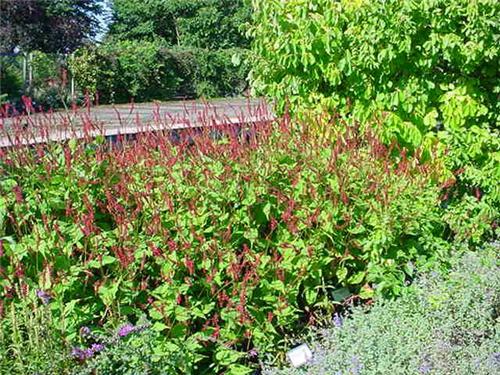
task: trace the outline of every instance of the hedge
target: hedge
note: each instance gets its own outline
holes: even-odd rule
[[[247,52],[241,49],[211,50],[196,48],[170,47],[160,40],[152,42],[126,40],[102,45],[96,49],[90,47],[79,50],[69,63],[80,90],[98,94],[101,102],[127,102],[133,99],[137,101],[166,100],[178,97],[221,97],[241,94],[246,86],[247,64],[234,64]]]

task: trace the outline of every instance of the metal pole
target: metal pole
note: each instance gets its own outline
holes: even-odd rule
[[[26,90],[27,80],[27,54],[25,53],[23,53],[23,89]]]
[[[75,84],[74,75],[69,63],[68,64],[68,71],[70,75],[71,81],[70,85],[71,95],[71,99],[73,103],[75,100]],[[70,60],[73,55],[73,53],[70,54]]]
[[[3,68],[2,64],[3,60],[3,56],[1,54],[0,56],[0,97],[1,99],[2,91],[2,72],[3,72],[2,68]]]
[[[28,84],[31,91],[32,85],[33,75],[32,58],[32,53],[30,52],[28,56]]]

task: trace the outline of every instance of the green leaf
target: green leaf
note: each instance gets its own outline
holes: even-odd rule
[[[344,267],[341,266],[340,265],[336,271],[336,275],[340,283],[346,279],[348,273],[348,269]]]
[[[218,363],[226,366],[234,364],[239,361],[239,360],[245,356],[245,354],[240,352],[223,347],[219,347],[215,355],[215,357]]]
[[[344,301],[347,298],[353,294],[346,288],[337,288],[339,289],[335,289],[332,293],[332,297],[335,301],[340,302]]]
[[[359,284],[365,280],[366,274],[366,272],[362,271],[363,272],[358,272],[350,277],[348,280],[349,283],[355,285]]]
[[[175,338],[180,338],[185,337],[188,331],[188,327],[185,326],[187,325],[179,324],[175,324],[170,331],[170,337]]]
[[[121,281],[116,281],[111,284],[110,283],[100,286],[98,293],[101,299],[105,305],[109,307],[110,306],[116,301],[116,296],[120,282]]]
[[[168,327],[168,326],[161,322],[155,322],[151,327],[152,330],[159,332],[166,330]]]
[[[160,312],[155,308],[150,308],[149,311],[149,316],[154,320],[163,320],[164,318],[163,314]]]
[[[246,366],[237,364],[233,364],[228,367],[228,371],[225,373],[232,375],[246,375],[250,374],[254,372],[254,369],[252,369]]]
[[[308,288],[310,289],[306,289],[305,293],[306,301],[309,305],[313,305],[316,302],[318,294],[317,290],[316,290],[312,288]]]
[[[374,294],[374,290],[371,288],[367,286],[363,286],[365,287],[361,288],[359,295],[362,299],[369,299],[373,298]]]
[[[101,259],[102,260],[94,259],[87,263],[87,267],[90,268],[100,268],[107,265],[112,264],[117,262],[117,260],[115,257],[108,255],[104,255]]]

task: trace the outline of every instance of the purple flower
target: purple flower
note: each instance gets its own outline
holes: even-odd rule
[[[129,323],[128,323],[124,325],[118,330],[118,336],[121,337],[125,337],[132,333],[136,333],[141,332],[147,329],[148,325],[146,324],[135,326]]]
[[[81,348],[75,347],[72,349],[71,354],[74,358],[80,361],[84,361],[88,359],[93,357],[96,354],[104,350],[105,346],[103,344],[97,343],[93,343],[90,348],[83,349]]]
[[[337,313],[335,313],[333,318],[333,322],[336,328],[341,328],[343,324],[343,318]]]
[[[364,366],[362,364],[357,356],[353,356],[351,359],[352,369],[353,374],[358,375],[359,375]]]
[[[423,363],[419,368],[419,373],[422,374],[427,374],[431,372],[432,366],[428,363]]]
[[[93,343],[95,344],[92,344],[91,348],[90,348],[93,353],[93,354],[98,353],[104,350],[105,348],[106,347],[102,344],[98,343]]]
[[[52,298],[50,294],[44,291],[39,289],[36,293],[37,297],[40,298],[43,304],[46,305],[49,303]]]
[[[258,355],[258,353],[256,349],[255,348],[251,349],[248,353],[248,357],[252,358],[256,358]]]
[[[80,348],[74,347],[71,352],[71,356],[80,361],[83,361],[89,357],[87,357],[88,355],[87,350],[82,349]]]
[[[80,334],[82,337],[86,337],[90,335],[91,333],[91,331],[89,327],[85,326],[82,326],[80,330]]]
[[[425,357],[424,355],[423,361],[418,370],[420,374],[427,374],[431,372],[432,368],[432,366],[428,358],[428,355],[426,355]]]
[[[496,352],[491,355],[490,360],[494,366],[500,366],[500,352]]]
[[[119,329],[118,334],[121,337],[125,337],[132,333],[136,331],[136,327],[135,327],[131,324],[125,324]]]

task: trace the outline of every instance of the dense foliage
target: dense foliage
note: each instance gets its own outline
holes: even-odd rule
[[[498,366],[498,246],[477,256],[467,255],[449,276],[427,273],[415,287],[407,287],[423,270],[447,270],[458,247],[471,251],[499,232],[498,223],[500,204],[500,144],[498,133],[498,18],[500,7],[494,0],[384,0],[254,0],[253,51],[248,57],[247,40],[240,28],[249,15],[248,4],[241,1],[157,1],[115,0],[110,33],[101,45],[81,48],[66,62],[81,89],[100,102],[140,101],[185,96],[217,96],[241,93],[250,63],[255,89],[276,99],[281,118],[240,126],[213,125],[222,119],[186,113],[211,128],[141,134],[111,140],[90,134],[109,124],[94,124],[87,111],[36,115],[0,121],[0,140],[13,143],[0,151],[0,369],[18,373],[133,374],[137,373],[248,374],[257,370],[267,354],[280,363],[296,337],[334,317],[336,326],[317,346],[325,350],[306,371],[389,373],[404,367],[408,373],[486,373]],[[65,102],[66,63],[36,52],[32,60],[47,90],[46,97]],[[45,140],[50,133],[65,132],[78,123],[83,137],[57,143]],[[357,309],[344,323],[338,313],[362,303],[375,304],[373,310]],[[10,86],[19,84],[9,72]],[[24,147],[22,141],[41,141]],[[55,7],[74,2],[56,1]]]
[[[498,78],[499,28],[495,20],[499,18],[500,8],[497,1],[487,0],[472,2],[465,0],[426,0],[422,1],[398,0],[383,1],[301,0],[289,1],[275,0],[265,1],[255,0],[253,33],[255,51],[258,58],[254,67],[254,82],[257,89],[279,100],[283,108],[285,99],[295,104],[327,106],[355,113],[359,118],[366,118],[377,109],[391,111],[404,121],[409,121],[423,131],[434,125],[434,112],[441,120],[454,114],[442,109],[444,96],[449,101],[460,101],[471,108],[460,110],[463,122],[472,117],[491,123],[499,119],[498,95],[500,87]]]
[[[12,96],[22,92],[23,85],[23,81],[18,69],[16,69],[15,58],[9,58],[8,61],[5,57],[0,71],[1,79],[1,85],[0,106],[5,100],[5,102]]]
[[[63,374],[68,373],[68,368],[74,367],[74,362],[71,357],[69,344],[65,339],[65,328],[64,319],[56,320],[52,318],[51,308],[40,301],[35,290],[29,292],[25,290],[24,297],[15,304],[4,305],[3,301],[1,305],[0,332],[0,372],[7,374]]]
[[[21,23],[1,29],[14,35],[14,29],[29,34],[30,39],[24,43],[18,42],[24,52],[36,50],[35,54],[41,59],[52,62],[51,66],[45,64],[40,71],[36,63],[29,62],[35,77],[30,86],[16,80],[22,80],[22,61],[3,61],[2,78],[7,84],[2,88],[11,102],[19,101],[21,95],[28,95],[46,108],[62,107],[89,94],[102,103],[159,100],[192,97],[225,97],[243,94],[247,88],[247,79],[249,67],[246,57],[249,45],[244,29],[250,18],[250,6],[241,0],[155,1],[117,0],[112,3],[112,17],[108,32],[101,43],[91,43],[90,38],[82,47],[83,37],[72,36],[72,44],[65,40],[67,36],[51,25],[52,19],[39,18],[36,28],[51,29],[43,38],[39,35],[42,31],[38,30],[29,31],[31,26]],[[98,3],[92,3],[92,8],[85,2],[42,2],[36,4],[29,2],[28,11],[41,8],[52,15],[57,8],[57,18],[61,13],[69,23],[86,27],[87,23],[73,19],[84,13],[90,23],[88,37],[95,34],[95,16],[101,9]],[[69,78],[74,78],[76,83],[76,97],[70,97]],[[13,19],[15,12],[23,1],[17,1],[9,12]],[[79,28],[66,26],[64,32],[69,34],[78,32]],[[48,34],[54,46],[42,43]],[[60,70],[61,66],[68,71],[63,78]],[[72,18],[63,12],[76,12]],[[53,75],[47,78],[47,70],[52,70]],[[56,38],[51,32],[58,33]],[[63,53],[56,56],[53,52]]]
[[[0,105],[6,102],[22,108],[22,95],[28,95],[45,107],[60,107],[70,100],[68,91],[61,83],[61,75],[58,71],[61,66],[61,57],[92,41],[98,30],[98,17],[101,13],[102,0],[9,0],[0,2]],[[35,72],[34,80],[28,78],[27,71]],[[33,51],[36,56],[35,62],[29,57]],[[47,76],[50,70],[51,75]]]
[[[214,50],[238,47],[243,48],[248,47],[248,40],[242,27],[250,20],[250,7],[242,0],[183,0],[146,2],[138,0],[114,0],[113,5],[113,21],[110,28],[109,37],[113,39],[130,40],[143,40],[156,41],[160,38],[170,45],[179,45]]]
[[[499,215],[500,195],[498,181],[500,177],[499,97],[500,87],[498,59],[500,34],[497,20],[500,16],[500,3],[494,0],[423,0],[355,1],[333,0],[254,0],[254,7],[252,80],[256,91],[275,99],[282,111],[288,102],[292,111],[304,115],[311,112],[333,111],[363,121],[376,116],[383,119],[382,136],[389,143],[395,139],[411,150],[417,147],[440,144],[442,158],[447,166],[450,182],[455,181],[448,194],[450,211],[462,211],[461,222],[449,222],[453,227],[475,232],[476,239],[489,230],[477,226],[476,218],[488,216],[493,220]]]
[[[298,370],[268,371],[267,374],[413,374],[434,374],[438,375],[463,374],[491,375],[500,372],[500,266],[498,254],[499,244],[485,246],[480,253],[466,253],[456,260],[451,272],[443,275],[434,271],[420,276],[418,282],[406,291],[400,300],[379,300],[371,309],[362,308],[356,309],[349,318],[336,317],[333,328],[321,332],[322,339],[314,344],[315,357],[311,365]]]
[[[145,41],[124,40],[105,44],[97,48],[91,47],[80,49],[69,61],[70,70],[74,75],[78,85],[83,91],[93,95],[97,93],[101,102],[118,102],[158,100],[164,100],[176,97],[225,97],[240,94],[245,90],[248,67],[245,63],[233,63],[236,55],[241,61],[247,52],[241,49],[228,49],[215,51],[178,47],[169,47],[166,42],[158,41],[151,42]]]
[[[15,290],[40,289],[53,296],[52,308],[65,319],[67,331],[75,333],[81,325],[127,316],[132,322],[144,313],[176,345],[188,345],[201,369],[209,363],[221,369],[243,360],[251,349],[274,351],[284,335],[316,321],[322,314],[334,311],[335,305],[350,294],[365,299],[377,294],[398,295],[405,282],[414,276],[414,267],[447,259],[448,246],[442,239],[446,233],[439,204],[439,166],[395,146],[385,147],[374,135],[345,124],[338,134],[319,138],[305,129],[295,128],[286,117],[280,124],[257,127],[242,137],[231,131],[218,140],[202,134],[175,146],[165,137],[150,135],[112,150],[99,143],[75,142],[2,151],[1,167],[0,226],[3,299],[8,305],[21,296]]]
[[[230,96],[243,93],[246,86],[246,79],[249,71],[248,64],[243,63],[249,44],[242,27],[250,20],[249,8],[242,0],[216,1],[211,0],[155,2],[146,3],[135,0],[116,0],[113,6],[113,21],[104,44],[97,48],[87,48],[80,50],[72,60],[72,70],[81,89],[91,93],[98,92],[103,102],[128,102],[131,98],[135,100],[168,99],[177,96],[213,97]]]
[[[0,52],[9,52],[18,47],[25,51],[41,50],[47,53],[66,53],[71,52],[96,35],[98,24],[97,16],[101,13],[101,0],[9,0],[0,2],[0,17],[2,21],[0,25]]]
[[[46,110],[53,108],[59,108],[71,105],[72,102],[79,101],[80,97],[71,98],[70,87],[70,77],[67,64],[63,55],[43,53],[39,51],[34,51],[28,54],[21,53],[4,59],[2,62],[2,92],[6,93],[6,102],[15,107],[17,111],[22,112],[22,96],[29,96],[35,104],[37,109],[42,108]]]

